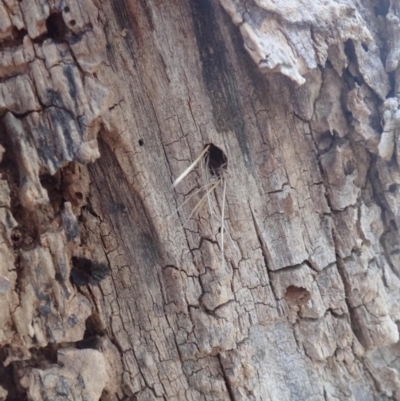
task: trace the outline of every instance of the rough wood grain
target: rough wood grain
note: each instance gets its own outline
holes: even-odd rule
[[[0,2],[0,223],[0,359],[0,399],[176,400],[400,400],[398,332],[400,275],[399,208],[400,160],[399,61],[400,8],[395,1],[339,1],[199,0],[162,2],[158,0],[97,1],[87,0],[4,0]],[[189,216],[205,192],[194,193],[207,183],[207,170],[198,166],[173,190],[172,183],[209,143],[221,148],[227,158],[224,256],[220,250],[223,185],[217,187],[198,214]],[[74,279],[78,261],[96,276],[92,279]]]

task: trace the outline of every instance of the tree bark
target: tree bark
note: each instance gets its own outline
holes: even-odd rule
[[[204,0],[1,0],[0,5],[0,228],[0,400],[282,400],[334,401],[400,400],[398,325],[400,318],[400,245],[398,229],[400,218],[400,104],[400,8],[395,0],[336,1]],[[173,189],[172,182],[206,149],[198,165]]]

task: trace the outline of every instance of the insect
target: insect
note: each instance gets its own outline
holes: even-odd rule
[[[205,146],[199,155],[183,173],[174,181],[173,185],[174,189],[181,181],[185,179],[190,172],[200,163],[203,178],[205,183],[198,189],[179,206],[176,211],[177,213],[188,201],[201,192],[206,191],[200,200],[192,210],[188,218],[189,219],[199,211],[207,200],[208,203],[210,214],[219,220],[218,214],[214,211],[210,196],[214,191],[215,195],[218,187],[222,186],[221,219],[220,217],[221,223],[220,234],[221,238],[220,243],[220,247],[222,255],[222,264],[224,259],[224,239],[225,225],[224,221],[225,215],[226,191],[226,180],[228,161],[224,152],[218,147],[211,143],[205,145]]]

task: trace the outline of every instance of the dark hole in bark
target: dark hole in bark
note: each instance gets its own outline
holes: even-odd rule
[[[398,231],[398,228],[395,220],[393,218],[390,222],[390,227],[391,231]]]
[[[344,44],[344,50],[346,55],[350,60],[351,61],[355,61],[355,55],[354,46],[351,40],[352,39],[348,39]]]
[[[72,20],[68,23],[72,26],[75,26],[76,25],[76,21],[74,20]]]
[[[0,51],[11,48],[20,46],[23,44],[23,40],[24,38],[27,34],[27,30],[25,29],[20,29],[20,30],[13,27],[11,35],[4,39],[0,42]],[[9,74],[2,76],[2,79],[6,77]],[[13,72],[15,73],[19,70],[17,68],[17,70]],[[12,75],[11,70],[10,73]]]
[[[397,185],[395,184],[391,184],[389,187],[389,192],[394,193],[396,191],[397,187]]]
[[[97,313],[93,313],[85,322],[85,331],[83,339],[76,344],[79,349],[100,349],[101,345],[101,337],[103,337],[105,333],[105,330],[101,321]]]
[[[55,188],[58,184],[58,180],[56,177],[49,174],[45,174],[40,176],[40,181],[42,186],[47,190]]]
[[[362,47],[364,50],[364,51],[368,52],[369,49],[367,44],[363,43],[362,42]]]
[[[92,336],[85,338],[77,343],[78,350],[79,349],[99,349],[100,347],[100,337],[96,335]]]
[[[139,140],[138,142],[141,147],[142,145],[143,147],[144,143],[143,139],[139,139]]]
[[[387,12],[388,13],[390,6],[390,2],[387,0],[380,0],[378,3],[378,5],[374,7],[375,14],[378,16],[386,16]]]
[[[19,229],[18,228],[14,228],[11,234],[11,239],[12,241],[15,245],[19,245],[21,243],[23,236]]]
[[[27,362],[30,366],[42,369],[45,369],[52,365],[57,364],[57,352],[59,348],[59,344],[50,344],[45,347],[35,348],[31,348],[30,351],[32,356],[30,360]]]
[[[227,169],[228,161],[226,156],[224,152],[218,147],[211,143],[204,146],[210,146],[206,155],[207,166],[211,174],[215,176],[221,176],[223,172]]]
[[[302,287],[290,286],[286,288],[286,292],[284,297],[287,301],[289,303],[298,305],[299,304],[303,304],[307,303],[310,298],[310,294],[308,290]]]
[[[83,199],[83,194],[80,192],[75,192],[75,197],[76,195],[77,200],[82,201]]]
[[[88,317],[85,323],[85,328],[84,339],[87,339],[92,337],[96,335],[100,336],[104,335],[104,330],[103,325],[99,316],[96,312],[94,313]]]
[[[358,63],[354,44],[352,40],[348,39],[344,44],[344,50],[347,57],[349,61],[349,67],[345,71],[345,76],[344,74],[345,81],[349,83],[351,90],[354,86],[354,82],[355,83],[360,86],[364,83],[363,78],[358,70]],[[352,62],[354,68],[350,68]],[[352,74],[357,74],[355,75]]]
[[[65,8],[64,6],[64,12],[67,13],[71,10],[70,9],[67,5]]]
[[[6,368],[3,363],[9,355],[10,348],[6,346],[1,348],[0,349],[0,386],[4,388],[8,393],[6,399],[8,401],[26,401],[28,400],[26,391],[22,387],[19,383],[18,377],[15,371],[14,363],[10,363]]]
[[[50,201],[51,205],[56,205],[56,207],[60,207],[62,203],[63,199],[62,186],[61,187],[62,180],[61,175],[61,171],[59,171],[54,175],[48,174],[44,174],[40,175],[39,179],[42,186],[47,191]]]
[[[46,23],[47,33],[49,37],[58,42],[64,40],[65,36],[68,32],[68,28],[65,23],[61,13],[57,12],[52,14],[47,18]]]
[[[14,209],[14,216],[18,223],[18,227],[14,228],[11,233],[10,237],[15,249],[23,248],[22,249],[26,250],[34,248],[37,244],[38,240],[38,231],[34,222],[29,220],[29,213],[21,208],[16,208],[18,209]]]
[[[110,274],[110,269],[108,265],[104,263],[100,263],[96,261],[89,259],[81,257],[72,257],[71,281],[77,286],[94,285],[98,285],[104,278]]]
[[[334,138],[331,132],[328,130],[321,134],[318,139],[317,146],[321,154],[324,153],[326,153],[332,146],[332,145]]]
[[[356,167],[354,161],[350,160],[348,160],[345,165],[344,168],[344,172],[346,176],[348,176],[352,174],[355,171]]]

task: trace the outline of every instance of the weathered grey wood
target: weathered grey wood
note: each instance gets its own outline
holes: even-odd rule
[[[328,400],[400,400],[398,325],[400,319],[399,156],[400,9],[396,1],[330,1],[150,0],[1,0],[0,5],[0,211],[1,231],[0,258],[0,399],[62,400]],[[181,208],[177,208],[208,180],[207,168],[198,165],[174,190],[171,183],[192,163],[208,143],[219,147],[227,156],[224,255],[221,251],[221,220],[223,185],[218,186],[196,216],[189,217],[205,192],[200,190]]]

